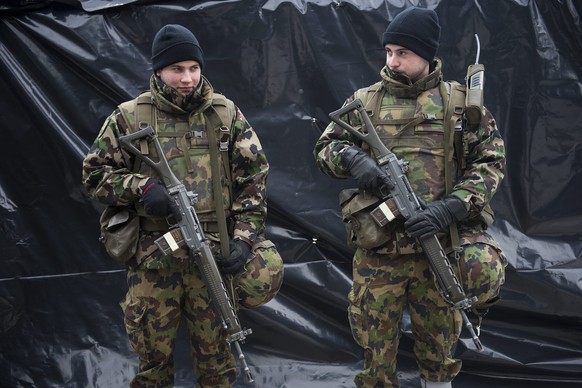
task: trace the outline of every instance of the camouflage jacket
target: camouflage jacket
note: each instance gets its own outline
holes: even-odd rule
[[[393,74],[385,67],[381,71],[382,80],[377,84],[356,91],[344,104],[359,98],[363,101],[367,111],[372,113],[372,120],[379,136],[387,147],[399,158],[409,162],[408,178],[416,194],[427,202],[441,199],[445,194],[445,141],[443,120],[444,114],[443,99],[440,92],[442,80],[440,60],[436,60],[436,69],[431,74],[411,85]],[[488,203],[497,190],[504,175],[505,161],[504,143],[491,113],[485,109],[481,125],[463,130],[463,140],[466,165],[462,175],[454,178],[451,193],[469,205],[470,217],[458,227],[461,237],[478,235],[493,220]],[[327,175],[337,178],[347,178],[351,173],[340,165],[341,151],[354,145],[367,151],[366,145],[332,121],[315,144],[314,155],[319,168]],[[395,227],[394,235],[384,250],[388,252],[412,253],[420,250],[417,242],[404,232],[402,222]],[[359,117],[353,111],[342,118],[355,128],[362,126]],[[371,106],[370,89],[379,94],[378,106]],[[414,125],[405,125],[409,120],[424,116],[422,121]]]
[[[166,85],[153,75],[149,84],[156,117],[155,128],[172,170],[187,188],[200,196],[195,206],[201,220],[212,219],[212,207],[216,206],[213,192],[209,165],[208,140],[206,134],[206,117],[203,112],[211,105],[216,94],[207,79],[202,77],[201,84],[193,94],[185,97]],[[240,110],[229,100],[224,99],[233,107],[230,122],[224,124],[230,129],[228,157],[232,182],[225,182],[225,176],[221,177],[222,187],[232,185],[231,198],[226,198],[229,189],[220,195],[230,219],[234,237],[240,238],[252,244],[258,235],[264,232],[264,223],[266,215],[266,182],[269,166],[258,137]],[[132,112],[121,112],[118,107],[105,121],[95,141],[83,162],[82,182],[89,195],[103,204],[121,206],[134,205],[141,218],[147,218],[140,200],[144,184],[151,177],[155,177],[154,173],[144,162],[136,169],[133,158],[120,149],[118,138],[130,131],[124,117],[133,117]]]

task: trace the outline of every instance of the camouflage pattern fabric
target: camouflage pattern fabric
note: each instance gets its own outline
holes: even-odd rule
[[[461,327],[461,317],[441,297],[433,281],[428,262],[422,254],[404,255],[385,255],[357,249],[353,262],[353,286],[348,296],[349,304],[349,318],[354,338],[364,351],[364,366],[362,371],[357,374],[355,380],[356,386],[362,388],[399,387],[396,372],[396,359],[400,337],[401,323],[405,307],[409,309],[415,342],[414,352],[423,378],[433,381],[450,381],[460,370],[461,362],[452,358],[451,350],[460,333]]]
[[[405,309],[409,310],[415,343],[413,349],[420,371],[421,377],[429,381],[452,381],[461,369],[461,361],[452,358],[452,350],[459,337],[462,327],[462,320],[459,312],[451,309],[441,296],[436,286],[426,258],[423,254],[401,255],[385,255],[358,248],[353,260],[353,286],[348,296],[350,325],[354,339],[364,350],[364,370],[357,374],[355,382],[358,387],[399,387],[396,372],[396,359],[400,335],[402,317]],[[449,258],[468,297],[477,296],[476,306],[496,297],[505,279],[505,261],[500,251],[487,243],[462,244],[462,251],[455,257]]]
[[[236,380],[236,364],[228,347],[216,311],[210,303],[208,292],[193,261],[183,247],[170,255],[163,255],[153,242],[168,230],[166,219],[147,216],[140,201],[141,189],[147,180],[156,175],[144,162],[134,170],[136,160],[120,149],[118,138],[128,133],[130,127],[134,127],[135,112],[130,108],[136,104],[122,104],[124,111],[116,110],[106,120],[93,145],[83,162],[83,184],[89,195],[103,204],[134,207],[140,217],[140,233],[136,255],[127,262],[129,290],[122,306],[131,347],[139,355],[139,372],[131,383],[131,387],[149,387],[172,386],[174,373],[173,354],[176,336],[181,316],[186,319],[198,387],[231,387]],[[227,99],[233,113],[231,117],[229,155],[232,181],[228,182],[223,171],[223,193],[213,193],[206,122],[203,112],[213,101],[215,94],[208,80],[203,77],[199,87],[193,94],[184,97],[152,75],[150,88],[156,114],[155,129],[172,170],[188,189],[198,194],[198,201],[194,204],[215,256],[219,257],[219,236],[216,230],[216,206],[224,206],[233,235],[246,241],[253,247],[253,252],[242,273],[231,279],[235,303],[249,308],[257,307],[271,300],[279,290],[283,277],[283,262],[273,243],[264,238],[264,223],[266,216],[266,182],[269,166],[258,137],[239,109]],[[156,161],[155,148],[149,145],[150,157]],[[216,203],[215,198],[221,198],[221,203]]]
[[[429,381],[449,382],[460,372],[461,362],[452,358],[451,352],[459,336],[462,322],[459,312],[453,311],[437,289],[427,260],[418,242],[405,232],[402,219],[396,218],[385,231],[391,235],[387,242],[371,251],[358,247],[353,260],[353,287],[348,296],[350,324],[354,338],[364,351],[364,370],[357,375],[355,381],[358,387],[398,387],[396,372],[396,357],[404,308],[409,310],[414,340],[414,353],[422,378]],[[411,85],[385,67],[381,71],[381,82],[357,91],[344,104],[360,98],[372,116],[377,131],[384,144],[401,159],[409,163],[407,177],[418,196],[428,202],[441,199],[445,193],[445,138],[443,122],[444,112],[443,101],[440,94],[441,64],[437,58],[433,73]],[[462,251],[450,257],[467,296],[478,296],[478,302],[484,305],[498,295],[500,287],[504,282],[506,259],[496,241],[485,232],[489,222],[483,213],[504,176],[505,160],[504,144],[491,113],[485,109],[481,125],[463,130],[466,169],[463,175],[455,178],[452,193],[469,205],[469,218],[458,226]],[[329,176],[342,179],[350,177],[350,172],[340,165],[341,151],[354,145],[369,150],[362,142],[332,121],[315,144],[314,155],[319,168]],[[362,126],[359,116],[353,111],[343,116],[342,120],[357,128]],[[438,235],[446,250],[451,253],[450,236],[443,232]],[[374,100],[372,93],[378,93],[378,106],[365,105]],[[408,122],[419,117],[425,118],[419,124],[406,126]]]
[[[257,241],[253,247],[253,254],[245,266],[245,270],[236,276],[233,281],[235,286],[236,300],[243,307],[251,309],[259,307],[265,304],[275,297],[279,290],[283,282],[284,270],[283,261],[274,244],[269,240]]]
[[[226,345],[226,339],[219,323],[220,318],[210,303],[210,297],[197,268],[191,260],[184,260],[181,269],[128,269],[128,284],[129,290],[121,306],[124,312],[124,319],[131,347],[139,356],[139,370],[132,382],[131,387],[147,387],[172,386],[174,373],[172,357],[176,335],[182,314],[186,317],[196,376],[199,387],[230,387],[236,380],[236,366],[230,350]],[[234,289],[234,303],[247,308],[256,308],[270,301],[278,292],[283,280],[283,261],[271,240],[262,239],[255,243],[252,254],[243,271],[234,277],[229,277],[224,281],[228,288]],[[212,250],[217,254],[218,248],[217,244],[212,244]]]
[[[486,233],[470,238],[464,238],[461,242],[461,252],[458,254],[449,254],[451,263],[455,269],[457,277],[463,286],[466,295],[471,298],[476,296],[477,300],[472,304],[478,308],[486,305],[498,296],[501,287],[505,281],[505,268],[507,264],[507,260],[504,254],[495,241]]]
[[[190,346],[198,387],[230,387],[236,382],[236,367],[235,360],[226,342],[225,332],[221,328],[219,316],[211,305],[210,297],[196,266],[181,270],[169,269],[128,269],[127,281],[130,289],[121,305],[124,313],[124,320],[131,348],[138,354],[139,368],[130,385],[132,388],[171,387],[174,383],[174,372],[173,355],[177,333],[182,315],[185,319],[190,339]]]
[[[214,206],[208,152],[208,139],[205,132],[205,118],[203,112],[211,103],[214,91],[207,79],[203,77],[199,89],[187,99],[152,75],[150,86],[158,117],[155,130],[159,135],[172,171],[185,185],[187,189],[200,194],[200,201],[194,206],[203,218],[208,216]],[[256,134],[240,110],[236,108],[230,127],[231,133],[230,156],[232,183],[232,204],[225,203],[234,222],[233,235],[246,241],[251,245],[259,233],[264,232],[264,220],[266,216],[266,182],[269,166],[261,144]],[[146,216],[140,203],[141,189],[147,180],[155,175],[147,166],[141,165],[140,171],[131,171],[134,160],[121,151],[117,138],[128,133],[128,126],[118,109],[107,118],[98,136],[83,162],[83,184],[89,195],[103,204],[120,206],[135,205],[139,214]],[[164,219],[152,220],[163,225]],[[132,112],[125,112],[127,117],[132,117]],[[155,157],[153,147],[148,147]],[[143,258],[138,255],[138,262]]]
[[[430,202],[440,199],[445,193],[444,155],[443,104],[439,89],[441,78],[440,61],[436,61],[437,65],[433,73],[411,86],[406,85],[391,77],[386,67],[381,72],[382,80],[379,92],[383,94],[379,113],[374,112],[377,133],[386,146],[400,158],[409,163],[407,177],[414,191],[421,199]],[[505,153],[504,144],[491,113],[487,109],[479,127],[464,131],[467,167],[463,176],[457,178],[451,192],[469,205],[470,216],[468,220],[459,225],[459,235],[472,235],[486,228],[487,224],[481,214],[497,190],[504,175],[505,163]],[[340,154],[343,149],[353,145],[366,149],[362,142],[335,123],[331,122],[315,145],[314,154],[319,168],[329,176],[342,179],[349,177],[349,172],[340,165]],[[413,238],[404,232],[403,222],[390,227],[392,237],[383,248],[384,253],[413,253],[422,251],[419,243]],[[357,91],[346,101],[344,105],[358,98],[365,102],[372,100],[368,95],[368,87]],[[342,119],[356,128],[361,126],[361,121],[355,111],[345,115]],[[422,115],[426,119],[416,126],[407,128],[405,123],[400,123],[396,120],[411,119]],[[366,105],[367,110],[373,106]]]

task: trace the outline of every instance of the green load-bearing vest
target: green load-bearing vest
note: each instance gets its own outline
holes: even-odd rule
[[[423,199],[430,202],[443,197],[451,192],[457,178],[463,175],[466,165],[467,147],[464,141],[462,121],[465,108],[465,86],[454,81],[440,82],[437,87],[424,91],[416,98],[405,98],[388,95],[381,81],[359,91],[355,97],[361,99],[380,138],[387,147],[399,157],[409,162],[408,179],[416,193]],[[456,249],[459,245],[459,238],[456,223],[450,226],[451,249]],[[491,208],[487,204],[481,215],[484,223],[491,224],[493,220]]]
[[[228,213],[232,203],[232,184],[229,157],[229,149],[231,137],[230,127],[235,115],[235,108],[233,103],[221,94],[214,92],[211,105],[203,112],[191,115],[187,114],[182,116],[170,115],[155,108],[149,91],[141,94],[136,98],[119,105],[120,112],[128,126],[128,131],[133,132],[151,125],[154,129],[167,160],[174,174],[185,185],[187,190],[197,194],[197,200],[194,205],[200,221],[205,223],[217,221],[217,209],[214,198],[222,198],[224,213]],[[137,160],[131,170],[151,176],[154,174],[150,167]],[[155,147],[147,147],[147,141],[144,140],[141,149],[141,153],[148,153],[153,160],[157,160]],[[219,171],[220,178],[214,183],[211,153],[215,151],[218,162],[214,168]],[[222,190],[222,195],[214,195],[214,190]]]

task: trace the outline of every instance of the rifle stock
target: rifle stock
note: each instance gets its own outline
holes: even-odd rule
[[[119,140],[121,147],[150,166],[160,177],[171,197],[175,200],[181,214],[181,219],[177,224],[180,233],[174,233],[176,229],[170,231],[161,238],[156,243],[163,252],[168,254],[178,249],[177,235],[182,238],[188,249],[190,257],[194,259],[196,264],[207,287],[213,304],[220,316],[223,328],[227,333],[227,343],[234,344],[241,364],[249,382],[254,382],[240,345],[252,331],[251,329],[242,329],[233,304],[229,295],[210,248],[209,241],[205,236],[193,205],[197,197],[196,193],[188,192],[172,171],[164,155],[163,150],[152,127],[148,126],[136,132],[120,137]],[[133,144],[139,141],[150,141],[154,144],[158,158],[157,162],[144,154]]]
[[[390,196],[396,208],[392,210],[382,204],[371,213],[376,221],[382,217],[386,223],[397,215],[401,215],[405,220],[423,211],[422,207],[406,176],[408,165],[405,161],[400,160],[381,141],[360,99],[356,99],[343,107],[329,114],[330,119],[335,123],[369,146],[379,166],[386,172],[395,187],[388,193],[383,193],[385,201]],[[471,324],[464,310],[470,309],[476,297],[471,299],[467,298],[461,285],[456,276],[448,258],[436,235],[418,240],[428,260],[437,282],[437,287],[445,301],[450,304],[452,308],[460,312],[467,328],[478,351],[482,351],[483,347]],[[363,126],[358,130],[344,121],[339,117],[354,110],[358,112],[363,121]],[[378,213],[384,216],[378,217]]]

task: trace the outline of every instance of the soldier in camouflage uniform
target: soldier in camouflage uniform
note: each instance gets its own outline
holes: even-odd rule
[[[440,27],[436,13],[428,9],[410,8],[396,16],[383,35],[383,44],[387,52],[386,66],[380,71],[381,81],[369,87],[358,90],[345,104],[358,98],[362,100],[383,143],[399,158],[410,163],[407,176],[415,193],[425,202],[424,211],[404,222],[398,217],[380,232],[378,241],[368,241],[373,232],[363,236],[353,229],[348,230],[348,237],[357,247],[353,260],[353,286],[349,294],[349,319],[354,338],[364,351],[364,369],[354,378],[357,387],[398,387],[396,360],[404,308],[409,311],[414,342],[414,351],[423,387],[451,387],[451,382],[461,369],[461,361],[453,358],[452,350],[460,335],[462,321],[459,311],[452,309],[440,294],[417,238],[438,234],[468,298],[477,297],[476,307],[487,307],[497,299],[500,287],[503,283],[506,260],[497,243],[485,230],[493,219],[488,203],[498,188],[504,174],[505,160],[504,144],[491,113],[484,108],[481,123],[463,130],[463,161],[453,158],[454,166],[465,166],[451,181],[448,191],[445,171],[446,155],[452,155],[445,133],[441,63],[435,56],[440,35]],[[361,194],[381,196],[379,189],[391,188],[392,183],[370,155],[367,146],[332,121],[317,142],[314,152],[319,168],[327,175],[337,178],[355,177]],[[351,111],[342,117],[351,127],[361,127],[361,119],[357,113]],[[452,250],[453,225],[457,233],[458,249]]]
[[[150,80],[150,94],[145,94],[154,127],[173,172],[188,189],[199,195],[195,207],[207,238],[211,240],[218,266],[232,288],[236,304],[249,308],[255,308],[271,300],[281,287],[284,265],[273,243],[265,238],[266,198],[266,182],[269,166],[257,135],[235,103],[216,92],[201,72],[204,65],[203,54],[195,35],[180,25],[167,25],[156,34],[152,47],[153,74]],[[151,168],[120,150],[118,138],[136,129],[137,100],[122,103],[107,119],[83,163],[83,184],[90,195],[103,204],[133,207],[139,216],[140,230],[136,252],[127,262],[128,293],[121,304],[130,344],[139,357],[139,370],[131,383],[131,387],[172,387],[174,379],[173,351],[181,318],[185,317],[198,387],[230,387],[236,382],[236,363],[227,344],[225,334],[198,269],[183,247],[170,255],[164,255],[153,242],[168,231],[169,224],[176,216],[176,205]],[[219,144],[210,144],[207,134],[209,123],[207,108],[215,108],[227,129],[226,140],[223,131],[216,134],[221,143],[228,142],[228,151],[220,153],[222,194],[213,192],[210,158],[210,148]],[[229,228],[228,244],[230,254],[221,255],[216,206],[224,206]],[[148,152],[156,152],[150,143]]]

